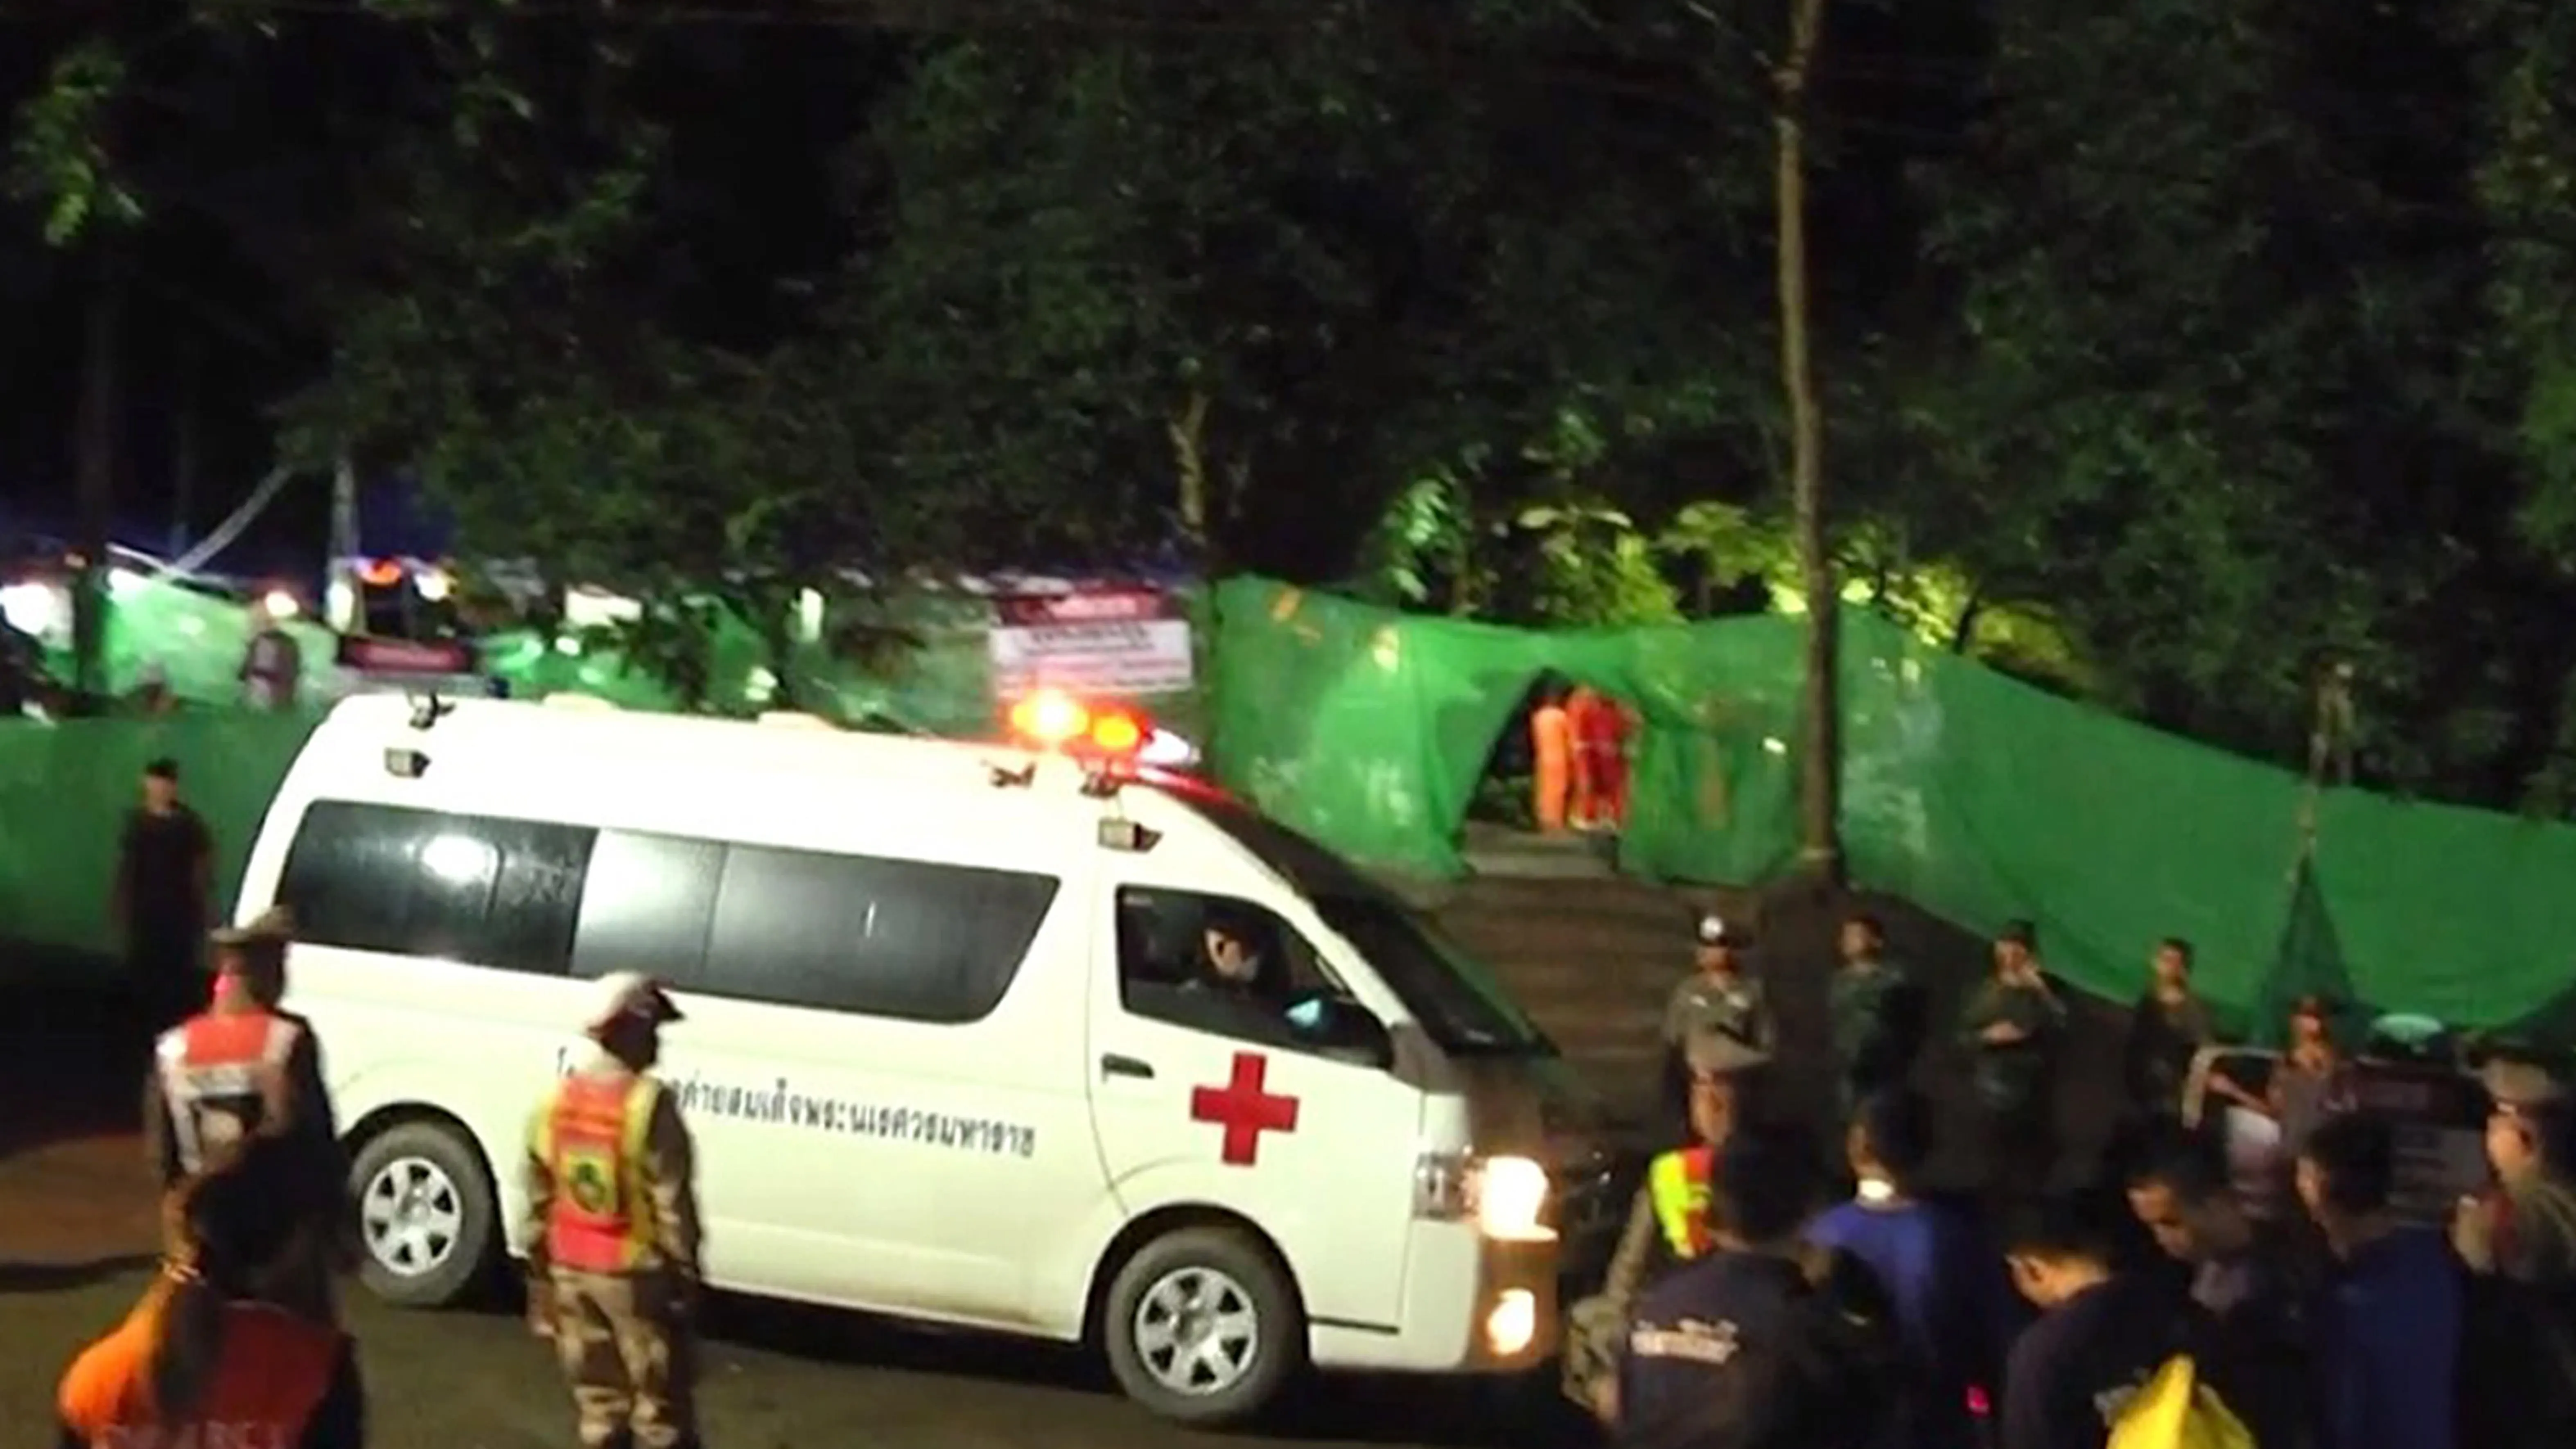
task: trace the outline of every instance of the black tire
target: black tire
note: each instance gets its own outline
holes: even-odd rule
[[[1262,1415],[1305,1363],[1308,1328],[1303,1308],[1287,1272],[1264,1247],[1242,1232],[1217,1228],[1194,1228],[1173,1232],[1148,1243],[1119,1268],[1107,1294],[1101,1326],[1107,1363],[1125,1395],[1165,1420],[1205,1428],[1239,1425]],[[1225,1298],[1238,1294],[1249,1304],[1255,1326],[1250,1351],[1241,1357],[1241,1372],[1229,1382],[1205,1392],[1184,1392],[1166,1383],[1139,1338],[1139,1316],[1149,1293],[1176,1276],[1195,1272],[1206,1276],[1206,1286]]]
[[[463,1303],[488,1282],[504,1237],[499,1230],[496,1199],[487,1169],[472,1140],[455,1128],[432,1122],[402,1123],[368,1140],[352,1161],[350,1185],[360,1215],[360,1281],[379,1299],[404,1308],[443,1308]],[[379,1230],[388,1189],[409,1174],[436,1188],[428,1205],[441,1210],[453,1205],[454,1230],[431,1235],[426,1241],[395,1250]]]

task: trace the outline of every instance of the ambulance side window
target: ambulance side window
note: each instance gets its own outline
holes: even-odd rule
[[[1169,890],[1130,887],[1119,890],[1116,900],[1120,999],[1124,1008],[1135,1015],[1293,1050],[1305,1045],[1285,1013],[1299,998],[1339,990],[1304,938],[1271,912],[1241,899]]]
[[[576,910],[597,832],[581,827],[338,801],[317,801],[309,807],[289,850],[277,895],[296,915],[299,939],[314,945],[448,960],[488,968],[552,975],[568,970]]]

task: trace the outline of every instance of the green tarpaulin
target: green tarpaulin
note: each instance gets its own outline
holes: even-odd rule
[[[2309,792],[2301,779],[2053,697],[1918,641],[1875,615],[1846,610],[1842,643],[1843,835],[1852,878],[1975,930],[2025,916],[2040,923],[2051,967],[2086,990],[2124,999],[2137,991],[2154,941],[2179,934],[2198,945],[2204,986],[2221,1005],[2259,1022],[2296,989],[2340,989],[2375,1007],[2426,1012],[2465,1026],[2524,1026],[2555,1017],[2576,976],[2576,828],[2335,789],[2315,801],[2313,864],[2302,869]],[[1497,739],[1543,670],[1595,684],[1635,704],[1644,718],[1625,868],[1654,878],[1747,884],[1794,861],[1801,626],[1775,617],[1636,631],[1543,634],[1411,617],[1261,581],[1237,580],[1221,589],[1214,656],[1221,774],[1271,812],[1347,852],[1405,869],[1455,872],[1463,813]]]
[[[2293,992],[2319,988],[2473,1027],[2561,1026],[2576,980],[2576,827],[2335,790],[2311,799],[2301,779],[2060,700],[1917,641],[1881,619],[1852,611],[1842,640],[1843,830],[1853,878],[1975,930],[2024,916],[2040,923],[2051,966],[2089,992],[2132,995],[2156,938],[2181,934],[2199,945],[2204,985],[2223,1006],[2260,1022]],[[1634,705],[1643,719],[1623,868],[1659,879],[1747,884],[1794,862],[1801,626],[1764,617],[1659,629],[1544,634],[1398,614],[1254,579],[1219,589],[1210,640],[1216,769],[1227,784],[1289,823],[1361,861],[1418,872],[1457,873],[1459,832],[1496,742],[1543,671],[1594,683]],[[108,943],[105,895],[116,824],[149,757],[176,755],[234,870],[305,723],[212,713],[169,723],[0,724],[0,937],[97,950]],[[935,729],[975,733],[992,717],[980,656],[955,645],[889,684],[840,673],[836,698],[889,703]],[[667,698],[609,663],[505,639],[498,664],[530,693],[573,686],[651,708]]]

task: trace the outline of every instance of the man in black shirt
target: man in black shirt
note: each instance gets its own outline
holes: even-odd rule
[[[2241,1417],[2260,1445],[2296,1446],[2308,1441],[2303,1305],[2321,1281],[2321,1265],[2307,1256],[2296,1236],[2253,1217],[2235,1192],[2222,1152],[2212,1141],[2174,1125],[2149,1141],[2130,1167],[2126,1189],[2130,1208],[2164,1253],[2191,1271],[2189,1295],[2198,1312],[2204,1347],[2195,1362],[2224,1402]]]
[[[2120,1208],[2085,1197],[2053,1200],[2023,1213],[2006,1237],[2006,1255],[2016,1286],[2042,1313],[2014,1344],[2006,1368],[2000,1449],[2105,1449],[2112,1425],[2130,1400],[2168,1359],[2191,1346],[2187,1308],[2152,1278],[2122,1271],[2116,1263]]]
[[[205,1001],[206,979],[199,962],[209,920],[213,883],[213,840],[202,820],[181,798],[178,764],[165,758],[152,761],[144,770],[141,801],[123,826],[112,908],[123,938],[129,975],[155,1033],[185,1018]]]
[[[1807,1145],[1774,1129],[1739,1130],[1720,1151],[1711,1178],[1707,1220],[1713,1250],[1651,1285],[1637,1302],[1621,1367],[1614,1430],[1620,1449],[1862,1449],[1875,1443],[1897,1399],[1900,1380],[1896,1330],[1882,1285],[1854,1257],[1809,1251],[1798,1234],[1817,1197],[1817,1158]]]

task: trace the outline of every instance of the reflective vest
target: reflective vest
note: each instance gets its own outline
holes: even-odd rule
[[[173,1144],[180,1166],[191,1174],[204,1170],[209,1154],[250,1134],[282,1130],[289,1112],[287,1063],[300,1033],[296,1023],[262,1010],[235,1014],[201,1014],[162,1035],[157,1046],[157,1066],[168,1111]]]
[[[202,1399],[185,1421],[166,1422],[151,1401],[149,1366],[168,1292],[156,1289],[118,1329],[83,1352],[66,1373],[58,1389],[57,1408],[64,1426],[95,1449],[180,1449],[184,1446],[242,1446],[246,1449],[295,1446],[332,1386],[343,1351],[342,1335],[266,1304],[235,1302],[226,1306],[219,1352]]]
[[[590,1272],[619,1273],[634,1270],[651,1249],[649,1210],[645,1205],[644,1149],[660,1087],[648,1076],[577,1074],[564,1080],[539,1121],[534,1155],[549,1169],[554,1189],[546,1223],[548,1261],[555,1266]]]
[[[1699,1256],[1711,1246],[1706,1220],[1715,1151],[1709,1146],[1667,1151],[1654,1159],[1647,1174],[1650,1198],[1666,1242],[1677,1257],[1686,1260]]]

